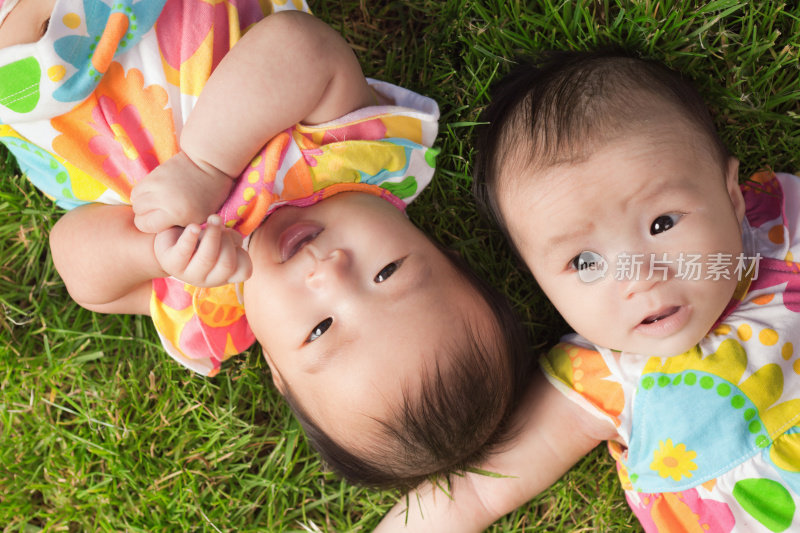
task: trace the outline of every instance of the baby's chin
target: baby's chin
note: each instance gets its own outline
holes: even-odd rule
[[[697,342],[691,343],[685,343],[679,344],[673,347],[665,347],[662,349],[657,348],[650,353],[646,354],[655,357],[667,358],[677,356],[685,353],[693,349],[697,346],[701,339],[698,339]]]
[[[616,347],[610,346],[595,342],[598,346],[607,346],[613,350],[631,354],[639,354],[654,357],[671,357],[683,354],[692,349],[699,344],[703,337],[689,336],[686,338],[662,339],[655,340],[646,338],[633,340],[626,342],[618,343]]]

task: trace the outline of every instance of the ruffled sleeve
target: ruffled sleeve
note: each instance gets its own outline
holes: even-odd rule
[[[622,385],[611,378],[612,372],[602,354],[595,349],[571,342],[561,342],[555,346],[541,359],[540,364],[548,380],[567,397],[597,417],[609,419],[616,427],[620,426],[620,417],[625,405],[625,397]]]

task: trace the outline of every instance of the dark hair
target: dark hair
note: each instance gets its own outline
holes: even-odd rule
[[[481,116],[480,122],[486,123],[479,131],[473,191],[478,201],[493,217],[508,237],[507,225],[496,201],[500,175],[540,169],[584,159],[590,155],[592,150],[641,125],[647,119],[662,120],[664,111],[676,114],[706,139],[708,147],[725,167],[729,153],[719,137],[707,107],[702,98],[689,81],[676,72],[657,62],[634,57],[619,51],[573,52],[546,52],[540,61],[522,59],[512,71],[493,87],[490,103]]]
[[[359,453],[339,443],[326,433],[301,404],[285,382],[284,396],[303,428],[308,439],[327,465],[350,482],[373,487],[409,489],[426,479],[438,477],[448,479],[449,473],[465,471],[512,437],[511,416],[529,383],[533,359],[526,333],[506,298],[474,273],[461,258],[446,252],[447,256],[459,272],[475,289],[491,310],[494,321],[493,327],[496,339],[482,339],[475,335],[469,324],[464,324],[466,335],[453,337],[465,339],[442,357],[436,357],[434,368],[423,368],[421,384],[416,395],[403,390],[403,404],[393,410],[389,420],[380,420],[381,440],[365,453]]]

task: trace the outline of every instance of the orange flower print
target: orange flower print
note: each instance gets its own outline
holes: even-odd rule
[[[54,151],[127,200],[133,185],[159,164],[176,153],[178,146],[172,116],[168,106],[168,97],[166,91],[158,85],[145,86],[142,74],[138,69],[130,69],[126,74],[120,63],[114,62],[92,95],[68,113],[52,119],[52,126],[61,133],[53,142]]]

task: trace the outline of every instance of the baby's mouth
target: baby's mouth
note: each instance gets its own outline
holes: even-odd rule
[[[671,306],[673,307],[666,308],[656,313],[645,318],[641,323],[646,325],[654,323],[667,318],[675,314],[680,308],[679,306]]]
[[[296,254],[307,244],[315,239],[324,229],[321,225],[311,222],[300,222],[291,225],[282,232],[278,240],[278,246],[281,263],[288,261]]]

